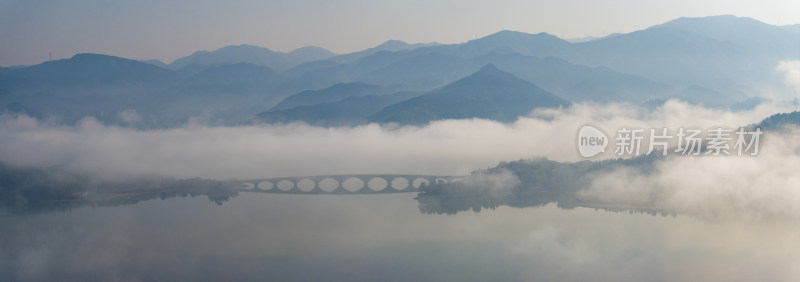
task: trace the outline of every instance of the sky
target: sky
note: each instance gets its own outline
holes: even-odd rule
[[[401,40],[411,43],[426,42],[457,43],[488,35],[501,30],[513,30],[531,33],[546,32],[566,39],[636,31],[683,16],[694,17],[728,14],[753,18],[774,25],[800,24],[800,1],[793,0],[753,1],[710,0],[701,2],[688,0],[667,1],[659,0],[580,1],[576,0],[548,1],[504,0],[499,1],[409,0],[370,1],[366,0],[329,1],[325,0],[232,0],[226,1],[192,0],[159,1],[153,0],[127,1],[93,0],[58,1],[50,0],[0,0],[0,66],[29,65],[46,61],[51,52],[54,59],[68,58],[77,53],[101,53],[135,59],[157,59],[167,63],[198,50],[213,50],[229,45],[250,44],[286,52],[309,45],[325,48],[337,53],[348,53],[372,47],[391,39]]]

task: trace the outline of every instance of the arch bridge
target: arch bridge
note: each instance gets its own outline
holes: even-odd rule
[[[241,191],[246,192],[276,193],[289,194],[373,194],[418,192],[418,188],[423,184],[428,185],[432,183],[444,183],[460,181],[464,178],[460,176],[409,175],[403,174],[368,174],[364,175],[333,175],[298,177],[285,177],[247,180],[241,181]]]

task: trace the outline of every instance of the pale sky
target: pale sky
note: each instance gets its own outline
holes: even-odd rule
[[[411,43],[424,42],[459,43],[506,29],[530,33],[547,32],[563,38],[573,38],[639,30],[683,16],[696,17],[726,14],[749,17],[774,25],[800,24],[800,0],[697,1],[693,0],[546,1],[504,0],[500,1],[410,0],[348,0],[340,1],[318,0],[235,0],[221,1],[199,0],[149,0],[127,1],[97,0],[0,0],[0,66],[41,63],[51,51],[54,59],[67,58],[77,53],[101,53],[135,59],[158,59],[167,63],[198,50],[212,50],[229,45],[250,44],[286,52],[302,46],[315,45],[341,54],[369,48],[393,38]]]

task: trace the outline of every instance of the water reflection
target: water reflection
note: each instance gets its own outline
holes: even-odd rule
[[[151,199],[164,199],[176,197],[199,196],[206,196],[210,201],[220,204],[237,195],[242,185],[237,181],[220,181],[196,178],[190,179],[178,179],[156,176],[144,176],[110,180],[94,178],[84,174],[73,173],[58,169],[28,168],[13,167],[0,163],[0,214],[27,214],[62,211],[66,211],[85,206],[115,206],[132,204]]]
[[[603,169],[585,163],[563,164],[543,161],[509,163],[489,174],[475,174],[459,182],[422,184],[418,193],[351,195],[249,193],[244,191],[284,190],[288,184],[262,182],[242,188],[240,182],[149,177],[106,182],[56,170],[0,167],[2,201],[0,219],[0,281],[17,280],[245,280],[406,281],[410,280],[503,281],[684,281],[796,281],[800,275],[800,223],[780,217],[751,220],[731,218],[714,220],[689,216],[654,216],[635,212],[657,213],[648,206],[603,206],[583,201],[577,195],[584,180],[573,176]],[[360,181],[343,181],[343,188],[386,189],[395,181]],[[632,213],[612,213],[593,209],[620,209]],[[297,182],[300,189],[308,189],[310,184]],[[212,201],[189,196],[205,195]]]
[[[421,214],[412,194],[354,195],[295,195],[243,193],[220,206],[200,198],[179,198],[113,207],[82,208],[66,212],[0,217],[0,280],[282,280],[511,280],[672,281],[676,280],[741,281],[796,281],[800,264],[800,229],[796,223],[776,221],[710,221],[680,216],[675,218],[635,214],[599,212],[587,208],[561,209],[552,204],[531,208],[500,206],[479,212],[466,211],[451,215]]]

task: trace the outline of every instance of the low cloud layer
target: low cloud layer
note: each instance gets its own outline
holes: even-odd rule
[[[643,173],[635,168],[625,167],[597,177],[590,188],[583,192],[582,197],[607,202],[625,203],[632,205],[650,205],[658,209],[698,216],[711,219],[723,219],[728,218],[757,220],[778,218],[789,219],[800,219],[800,177],[797,173],[800,169],[800,131],[796,128],[789,128],[784,132],[768,132],[758,156],[692,157],[675,157],[659,161],[654,172]]]
[[[778,70],[784,74],[784,82],[788,85],[794,88],[795,91],[800,92],[800,61],[796,60],[791,61],[786,61],[779,63]]]
[[[661,128],[728,126],[732,127],[754,123],[774,113],[792,111],[792,107],[779,103],[762,105],[750,111],[733,112],[693,106],[677,101],[670,101],[655,110],[624,104],[579,104],[565,110],[550,110],[536,111],[512,124],[506,124],[480,119],[439,121],[423,127],[406,127],[370,125],[344,128],[321,128],[303,124],[220,127],[191,123],[179,128],[150,130],[104,125],[91,118],[86,118],[74,125],[55,125],[29,118],[6,115],[0,121],[0,161],[16,166],[59,166],[108,177],[123,175],[158,174],[174,177],[203,177],[219,179],[244,179],[289,176],[341,174],[395,173],[462,175],[474,170],[495,165],[499,162],[523,158],[544,157],[560,161],[579,161],[574,141],[578,127],[585,122],[594,122],[609,130],[624,127]]]

